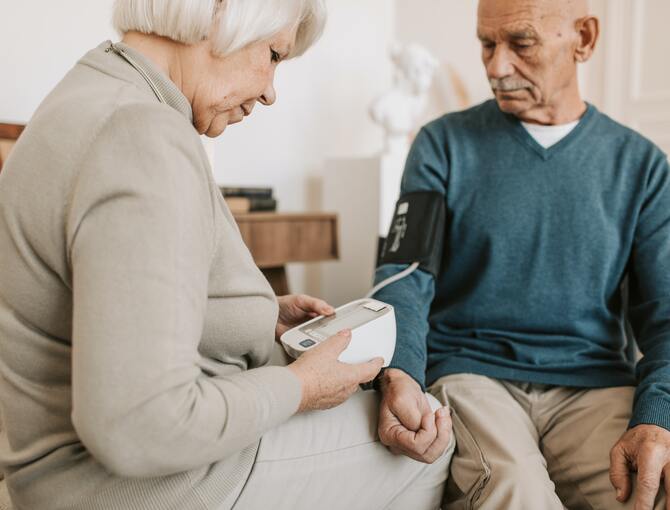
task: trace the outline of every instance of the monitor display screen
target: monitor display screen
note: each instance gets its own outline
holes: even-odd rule
[[[353,329],[361,326],[381,315],[384,310],[375,311],[365,307],[359,303],[338,311],[335,315],[322,318],[304,326],[299,330],[304,334],[312,336],[320,340],[327,338],[336,334],[343,329]]]

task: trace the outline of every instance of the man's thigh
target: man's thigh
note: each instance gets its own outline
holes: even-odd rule
[[[552,510],[563,508],[546,469],[546,462],[539,448],[539,437],[524,402],[517,399],[498,381],[486,377],[470,374],[458,374],[442,378],[431,387],[431,392],[452,408],[454,428],[457,445],[452,462],[450,476],[447,484],[445,509],[465,509],[469,508],[498,509],[507,508]]]
[[[547,460],[549,473],[556,486],[558,494],[569,509],[632,509],[634,505],[634,495],[625,505],[615,501],[616,494],[609,480],[609,452],[626,430],[631,416],[635,387],[618,387],[613,388],[582,390],[558,390],[573,393],[569,398],[562,398],[560,403],[547,409],[545,422],[539,424],[543,436],[541,442],[543,452]],[[664,495],[659,495],[655,508],[664,509]]]
[[[252,472],[234,508],[242,510],[260,508],[285,509],[342,508],[357,510],[414,508],[418,510],[439,509],[453,448],[432,465],[422,464],[404,456],[394,455],[380,442],[377,433],[379,397],[376,391],[359,391],[343,404],[333,409],[299,414],[263,436]]]

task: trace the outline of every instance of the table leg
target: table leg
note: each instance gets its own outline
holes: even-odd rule
[[[280,296],[289,294],[289,289],[285,265],[277,267],[261,269],[263,273],[272,287],[276,295]]]

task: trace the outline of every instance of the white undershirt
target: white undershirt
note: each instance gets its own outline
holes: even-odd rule
[[[579,120],[567,124],[557,125],[544,125],[532,124],[523,122],[521,123],[530,135],[542,146],[546,149],[556,144],[568,135],[578,124]]]

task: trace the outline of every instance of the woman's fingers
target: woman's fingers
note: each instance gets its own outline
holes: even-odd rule
[[[342,363],[338,359],[351,342],[352,334],[350,330],[342,330],[337,334],[330,337],[306,352],[288,367],[300,378],[303,385],[303,397],[299,411],[331,408],[343,402],[357,390],[360,384],[373,380],[384,364],[384,358],[375,358],[365,363],[355,364]]]
[[[295,303],[298,308],[305,312],[309,313],[313,312],[322,315],[331,315],[336,311],[333,307],[323,300],[307,295],[296,296]]]
[[[346,329],[341,331],[322,342],[319,346],[314,348],[314,350],[320,349],[323,352],[325,352],[337,358],[350,344],[352,337],[351,330]]]
[[[373,359],[368,362],[356,365],[353,365],[354,369],[357,370],[357,378],[358,384],[366,383],[372,381],[378,374],[383,366],[384,362],[384,358],[378,357]]]
[[[344,363],[342,369],[350,371],[353,375],[357,384],[365,383],[374,379],[384,365],[384,358],[378,357],[364,363],[348,365]],[[322,343],[322,349],[336,358],[349,346],[352,336],[351,330],[346,329],[339,332]]]

